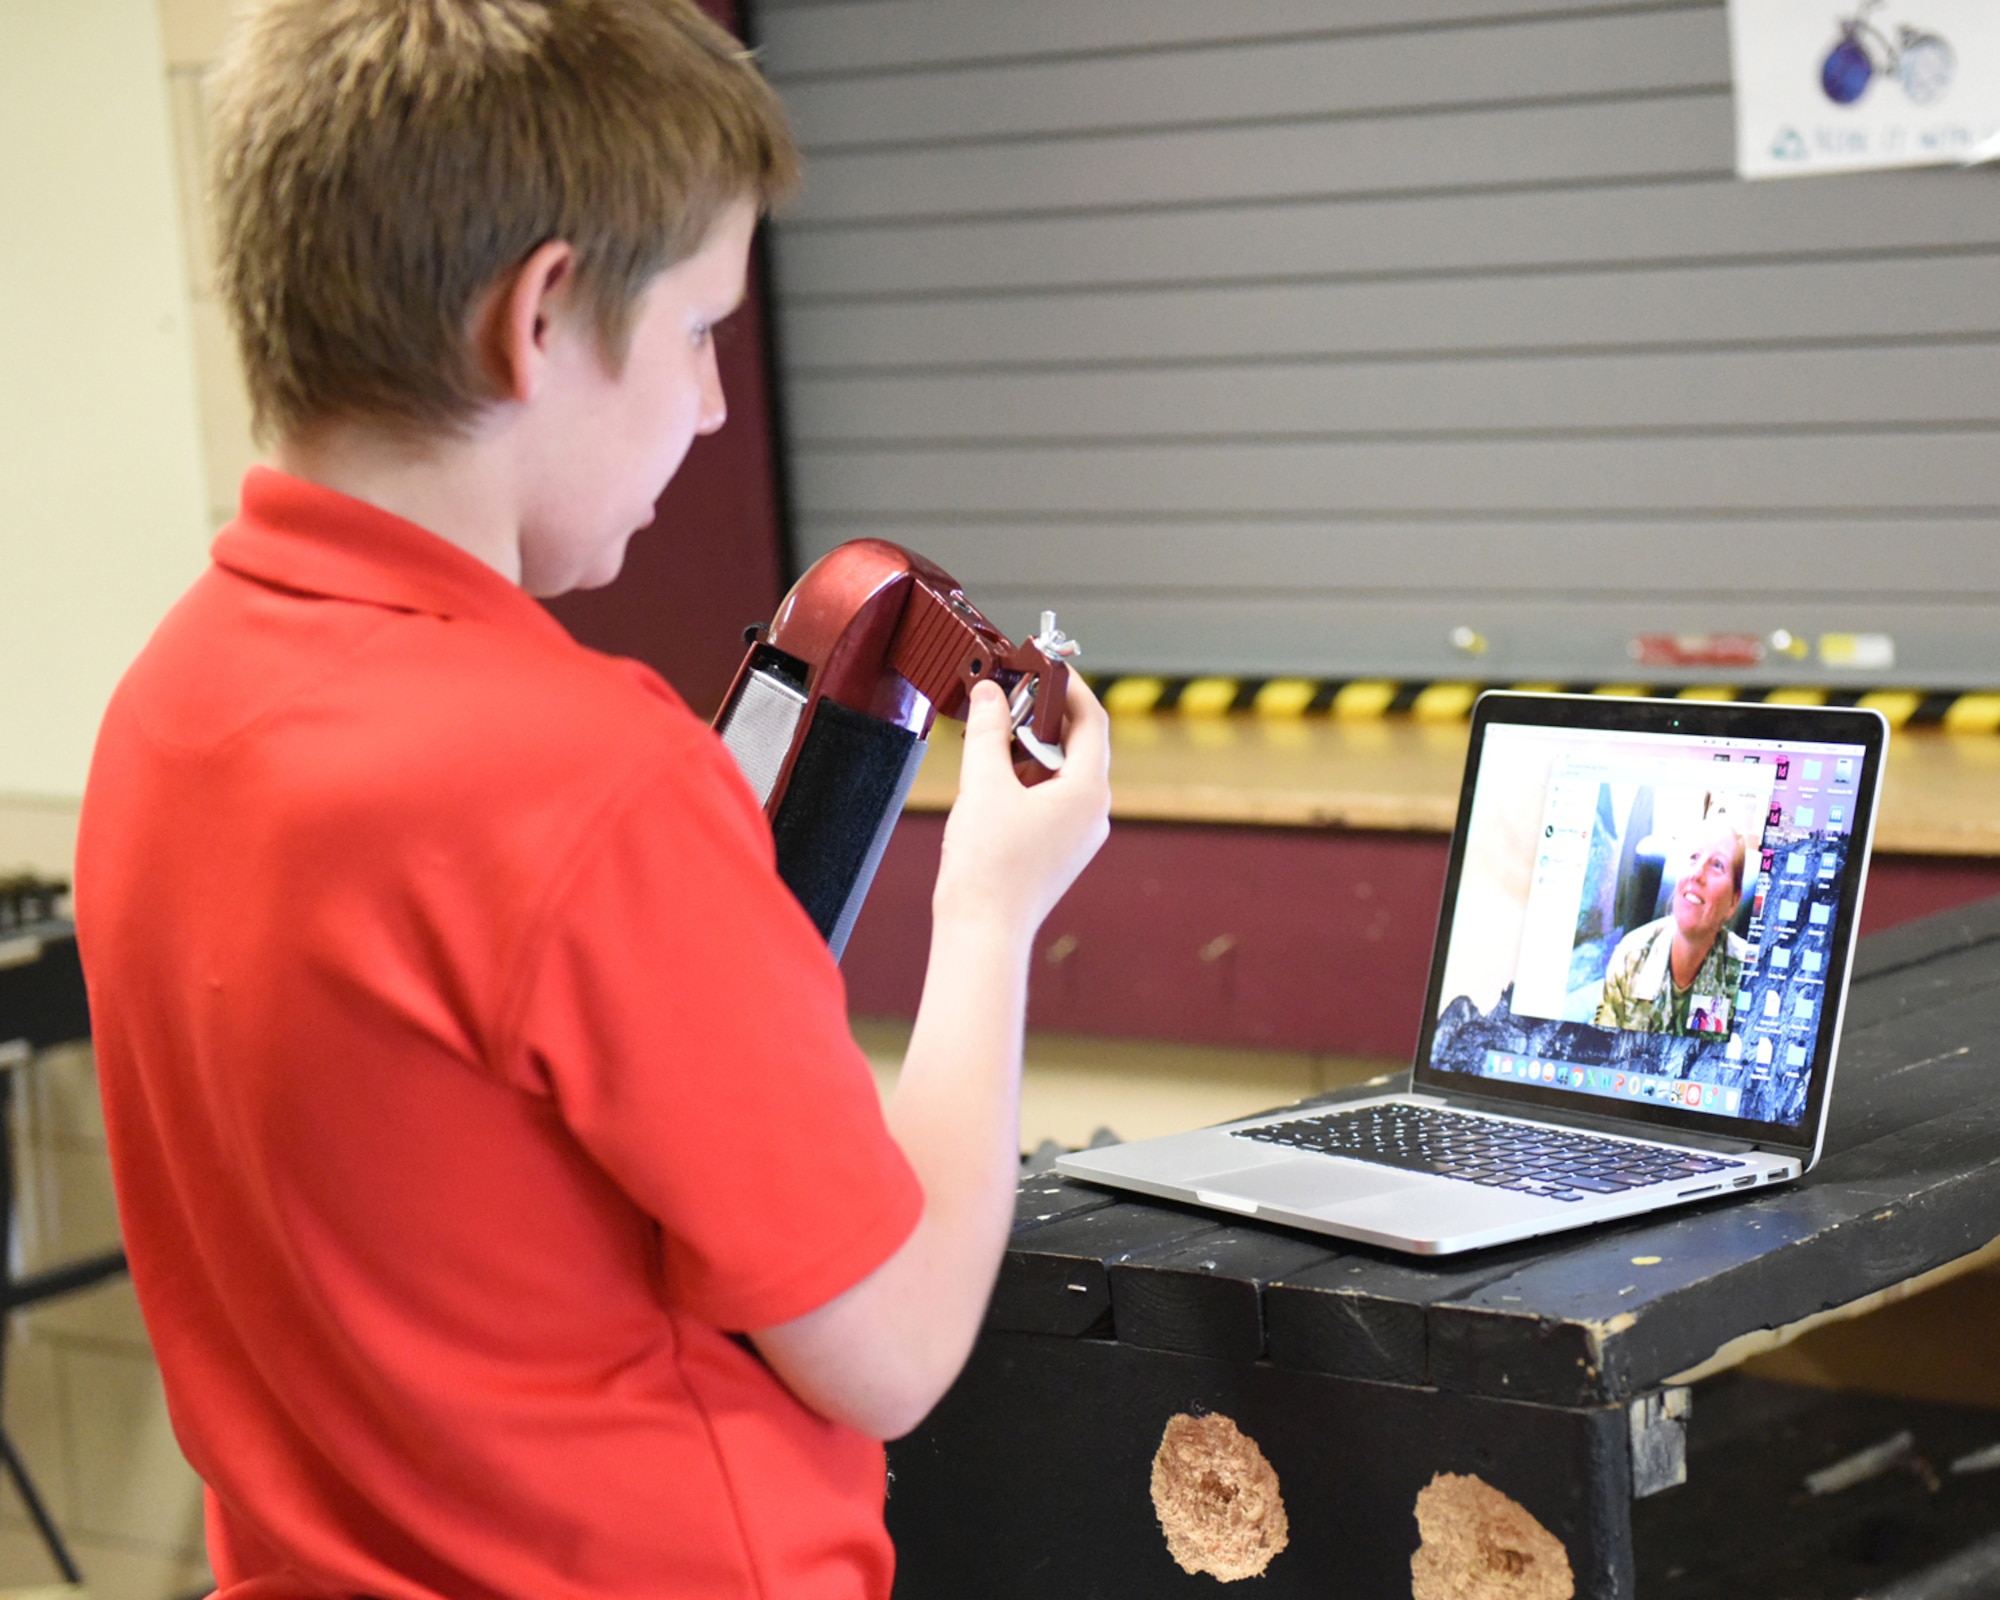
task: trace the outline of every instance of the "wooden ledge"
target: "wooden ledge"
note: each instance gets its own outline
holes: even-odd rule
[[[1113,719],[1113,815],[1132,820],[1449,834],[1454,820],[1467,740],[1465,725],[1405,719],[1264,718],[1240,714],[1220,717],[1119,717]],[[1881,852],[1913,856],[2000,857],[2000,739],[1913,728],[1892,737],[1875,846]],[[912,810],[947,810],[956,788],[961,731],[956,723],[940,723],[910,799]]]

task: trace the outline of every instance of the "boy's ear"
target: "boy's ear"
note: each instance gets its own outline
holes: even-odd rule
[[[497,282],[483,307],[476,332],[480,359],[499,399],[523,402],[533,399],[547,365],[552,335],[559,319],[571,312],[569,291],[574,275],[574,250],[568,242],[554,239],[536,248],[520,265]]]

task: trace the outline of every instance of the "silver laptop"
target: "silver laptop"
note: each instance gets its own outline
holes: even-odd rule
[[[1407,1089],[1060,1157],[1057,1169],[1077,1178],[1420,1254],[1458,1252],[1780,1183],[1809,1170],[1820,1154],[1888,727],[1866,710],[1489,692],[1477,702],[1418,1051]]]

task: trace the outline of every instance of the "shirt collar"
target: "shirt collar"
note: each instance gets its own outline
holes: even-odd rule
[[[293,591],[443,617],[528,627],[567,639],[565,631],[536,600],[485,563],[423,527],[376,506],[314,483],[259,466],[250,468],[242,484],[239,515],[216,537],[210,556],[220,566],[252,580]]]

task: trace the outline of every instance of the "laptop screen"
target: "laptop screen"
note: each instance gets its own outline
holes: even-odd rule
[[[1477,1089],[1788,1144],[1813,1144],[1831,1060],[1870,835],[1884,724],[1870,712],[1488,695],[1477,713],[1417,1079]]]

